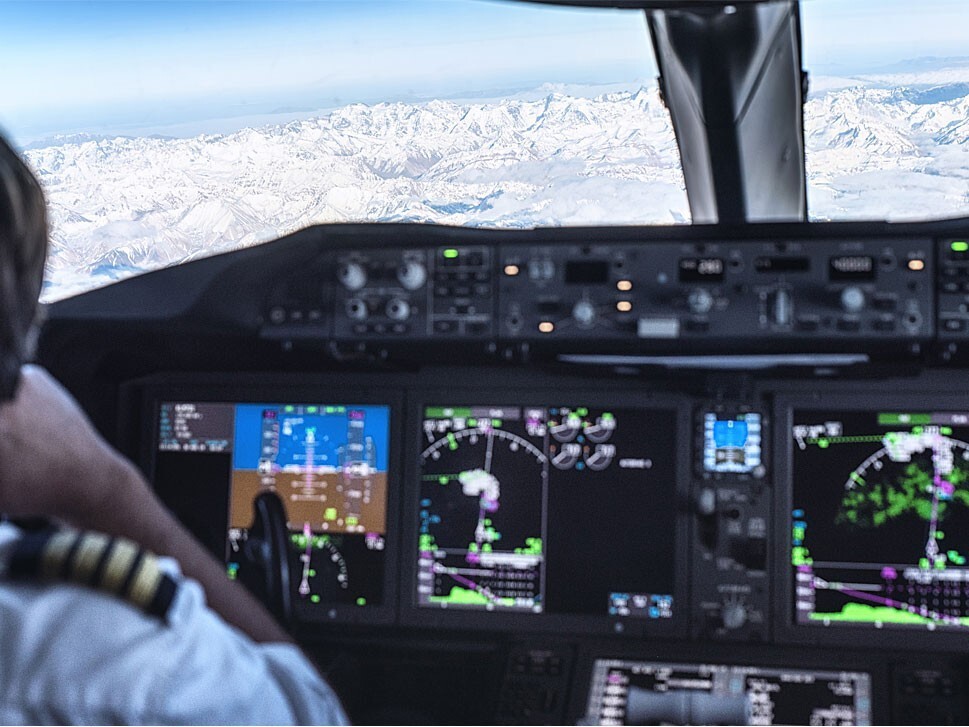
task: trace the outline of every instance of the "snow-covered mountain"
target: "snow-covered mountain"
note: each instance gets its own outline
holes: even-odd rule
[[[320,118],[185,139],[116,137],[65,140],[26,150],[25,156],[40,176],[50,200],[53,243],[45,298],[54,299],[137,272],[232,248],[255,244],[313,223],[351,220],[418,221],[480,226],[513,227],[585,224],[645,224],[689,222],[689,211],[669,116],[654,87],[633,92],[613,92],[593,98],[552,93],[538,100],[517,98],[494,102],[349,105]],[[805,111],[811,210],[817,218],[943,216],[969,210],[969,89],[964,76],[959,86],[886,88],[865,81],[838,85],[809,101]]]

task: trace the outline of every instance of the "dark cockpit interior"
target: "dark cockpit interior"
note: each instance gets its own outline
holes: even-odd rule
[[[969,629],[969,221],[807,222],[802,111],[809,80],[802,70],[798,3],[613,2],[607,5],[644,8],[684,169],[694,225],[551,227],[505,230],[402,223],[312,225],[272,242],[179,264],[52,304],[40,341],[39,360],[76,396],[103,435],[142,468],[161,499],[235,577],[254,588],[321,666],[355,722],[431,724],[965,724]]]

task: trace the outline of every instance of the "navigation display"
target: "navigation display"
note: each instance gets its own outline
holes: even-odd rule
[[[827,725],[871,725],[871,677],[867,673],[789,669],[775,669],[740,666],[658,663],[600,659],[594,664],[585,723],[605,725],[683,724],[768,725],[780,724]]]
[[[156,482],[162,489],[174,479],[193,481],[195,472],[208,472],[209,479],[198,486],[214,489],[219,481],[211,475],[222,464],[222,486],[227,492],[222,540],[229,576],[234,578],[253,517],[253,501],[261,491],[277,492],[286,512],[289,533],[291,570],[297,598],[308,604],[380,605],[383,600],[384,553],[387,525],[389,406],[358,405],[168,402],[160,404]]]
[[[424,410],[419,522],[417,602],[423,608],[457,608],[497,611],[595,615],[663,621],[672,617],[675,544],[675,411],[594,408],[578,406],[432,406]]]
[[[969,569],[966,565],[969,536],[969,412],[883,411],[801,411],[795,411],[792,435],[793,493],[791,528],[795,599],[795,623],[804,626],[966,630],[969,625]]]

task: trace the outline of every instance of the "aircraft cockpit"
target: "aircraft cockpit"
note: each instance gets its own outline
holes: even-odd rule
[[[560,34],[615,77],[642,72],[645,55],[622,67],[600,42],[610,24],[634,23],[657,80],[647,89],[558,87],[535,99],[523,90],[481,101],[447,75],[438,98],[353,99],[343,87],[327,111],[253,113],[242,131],[209,131],[183,120],[183,132],[21,143],[49,192],[55,245],[46,295],[78,285],[71,235],[100,254],[87,273],[120,281],[50,302],[38,359],[75,395],[104,436],[139,465],[165,504],[226,567],[261,596],[323,669],[355,722],[430,724],[960,724],[969,719],[969,388],[969,232],[965,134],[969,62],[939,55],[896,69],[880,43],[864,63],[848,52],[858,35],[817,37],[829,10],[845,32],[869,24],[886,45],[914,15],[929,28],[930,14],[907,3],[859,3],[854,15],[821,0],[587,2],[461,3],[413,10],[436,34],[465,12],[488,33],[511,22],[548,20],[548,35],[515,25],[546,56]],[[297,4],[381,39],[403,7]],[[184,242],[204,227],[240,242],[236,249],[204,257]],[[152,238],[155,261],[173,262],[162,241],[180,250],[179,264],[142,271],[137,245]],[[939,3],[947,27],[934,40],[948,50],[965,8]],[[84,208],[112,194],[118,218]],[[662,214],[647,225],[638,202],[648,198]],[[103,186],[69,187],[93,168]],[[156,193],[178,212],[148,209]],[[205,22],[235,5],[211,4]],[[626,204],[627,218],[602,218]]]

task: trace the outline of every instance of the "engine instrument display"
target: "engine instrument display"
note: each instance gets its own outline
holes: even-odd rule
[[[517,406],[432,406],[424,409],[419,516],[417,604],[425,608],[458,608],[494,611],[594,615],[662,620],[672,618],[675,544],[675,410]]]
[[[380,605],[383,600],[384,553],[387,524],[389,410],[387,406],[364,405],[168,402],[160,404],[156,480],[192,479],[191,471],[215,472],[222,464],[222,488],[228,479],[227,517],[223,535],[228,575],[234,578],[253,517],[253,502],[261,491],[276,492],[284,506],[289,533],[290,563],[296,598],[308,604]],[[215,467],[205,459],[221,458]]]
[[[793,493],[791,523],[795,624],[803,626],[967,630],[969,621],[969,481],[969,412],[808,411],[795,411],[792,435]]]
[[[800,669],[778,669],[723,665],[655,663],[598,658],[594,664],[585,723],[606,725],[643,724],[771,725],[776,724],[844,725],[871,725],[871,676],[865,673],[836,671],[811,671]]]

